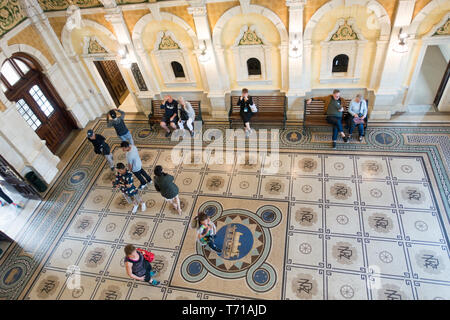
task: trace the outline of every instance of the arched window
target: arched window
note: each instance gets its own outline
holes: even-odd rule
[[[255,75],[262,75],[261,66],[261,64],[259,60],[255,58],[251,58],[247,60],[248,75],[250,76]]]
[[[171,65],[176,79],[177,78],[185,78],[185,75],[183,67],[179,62],[174,61],[170,63],[172,64]]]
[[[28,124],[38,135],[42,139],[46,140],[48,147],[54,153],[58,147],[76,126],[75,122],[64,108],[64,104],[54,88],[46,77],[41,71],[40,67],[32,58],[22,54],[17,54],[3,62],[0,71],[0,85],[7,98],[11,101],[15,102],[17,110]]]
[[[342,72],[347,72],[348,68],[349,58],[348,56],[344,54],[340,54],[333,59],[333,64],[332,71],[333,73]]]

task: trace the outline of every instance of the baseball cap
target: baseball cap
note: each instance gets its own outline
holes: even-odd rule
[[[87,132],[87,136],[90,137],[92,137],[93,133],[94,133],[93,130],[88,130]]]

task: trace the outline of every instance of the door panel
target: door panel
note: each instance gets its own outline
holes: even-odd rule
[[[0,75],[1,84],[6,88],[5,94],[8,99],[16,103],[16,107],[21,115],[28,124],[38,135],[41,139],[45,140],[48,148],[54,153],[61,144],[68,136],[73,129],[77,128],[76,122],[67,110],[63,101],[51,83],[43,73],[41,68],[31,57],[20,55],[7,60],[9,68]],[[8,79],[12,79],[11,84]],[[10,75],[14,73],[15,77]],[[13,67],[13,71],[9,70]],[[19,81],[16,77],[20,77]]]
[[[125,95],[128,91],[126,84],[118,67],[116,61],[112,60],[107,60],[103,61],[96,61],[94,62],[109,92],[117,107],[119,107]]]

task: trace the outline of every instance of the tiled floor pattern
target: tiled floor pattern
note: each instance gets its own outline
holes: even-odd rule
[[[162,199],[153,186],[141,193],[147,204],[147,211],[133,214],[121,195],[111,189],[111,173],[106,165],[96,175],[95,181],[75,209],[75,214],[46,259],[42,269],[34,280],[28,284],[25,299],[310,299],[450,299],[450,262],[446,231],[449,227],[443,203],[427,158],[420,155],[394,153],[383,155],[350,152],[346,155],[331,153],[282,152],[278,159],[264,158],[256,164],[234,163],[230,165],[210,164],[178,164],[171,161],[170,150],[159,147],[141,147],[140,152],[146,170],[150,172],[156,164],[161,164],[173,175],[180,188],[184,216],[178,216]],[[153,266],[159,270],[160,285],[156,287],[127,278],[123,264],[123,247],[128,243],[151,250],[156,256]],[[207,211],[224,236],[223,241],[228,256],[219,257],[213,252],[198,246],[195,241],[195,230],[190,227],[191,215],[199,209]],[[67,267],[77,265],[81,271],[80,287],[72,290],[74,278],[66,275]],[[82,173],[74,171],[68,182],[74,184],[85,178]],[[123,160],[124,156],[120,150],[115,153],[116,160]],[[94,158],[83,158],[89,164]]]

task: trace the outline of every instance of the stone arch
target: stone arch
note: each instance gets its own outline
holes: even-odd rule
[[[288,33],[285,26],[279,17],[274,12],[269,9],[262,6],[256,5],[250,5],[246,13],[254,13],[259,14],[267,18],[274,24],[278,31],[280,36],[282,47],[283,45],[287,46],[289,41]],[[219,19],[214,27],[212,35],[212,39],[215,47],[217,48],[221,48],[221,40],[222,32],[226,24],[230,19],[236,15],[243,13],[243,10],[241,6],[236,6],[226,11]]]
[[[132,39],[133,43],[137,49],[143,49],[144,47],[143,45],[142,34],[147,24],[153,21],[157,21],[151,13],[150,13],[143,16],[136,24],[133,30],[132,35]],[[186,31],[192,40],[194,45],[194,48],[198,48],[198,41],[197,36],[195,32],[184,20],[173,14],[165,12],[161,12],[162,20],[170,21],[180,26],[184,30]]]
[[[32,57],[39,65],[42,69],[42,73],[46,74],[50,71],[53,65],[49,62],[47,58],[37,49],[33,47],[26,44],[15,44],[7,47],[8,55],[2,54],[0,56],[0,69],[6,59],[8,59],[15,53],[24,53]],[[6,97],[2,90],[0,93],[0,100],[7,108],[14,104],[6,98]]]
[[[391,24],[389,16],[384,8],[378,1],[374,0],[358,0],[351,3],[358,5],[365,6],[374,12],[379,22],[380,26],[380,40],[388,40],[391,32]],[[305,28],[304,35],[304,41],[311,41],[313,32],[317,24],[323,16],[334,8],[341,6],[345,6],[346,2],[345,0],[331,0],[318,9],[311,18],[308,22]]]
[[[448,4],[448,0],[433,0],[425,6],[414,18],[409,27],[408,32],[408,33],[417,37],[417,32],[421,24],[425,19],[428,15],[430,13],[437,8],[446,4]]]
[[[73,47],[71,36],[72,31],[68,31],[67,24],[63,28],[61,36],[61,40],[63,47],[67,54],[71,56],[76,55],[76,53]],[[91,27],[97,29],[108,36],[110,39],[117,42],[117,39],[113,33],[108,29],[104,26],[94,21],[87,19],[83,19],[82,22],[84,27]]]

